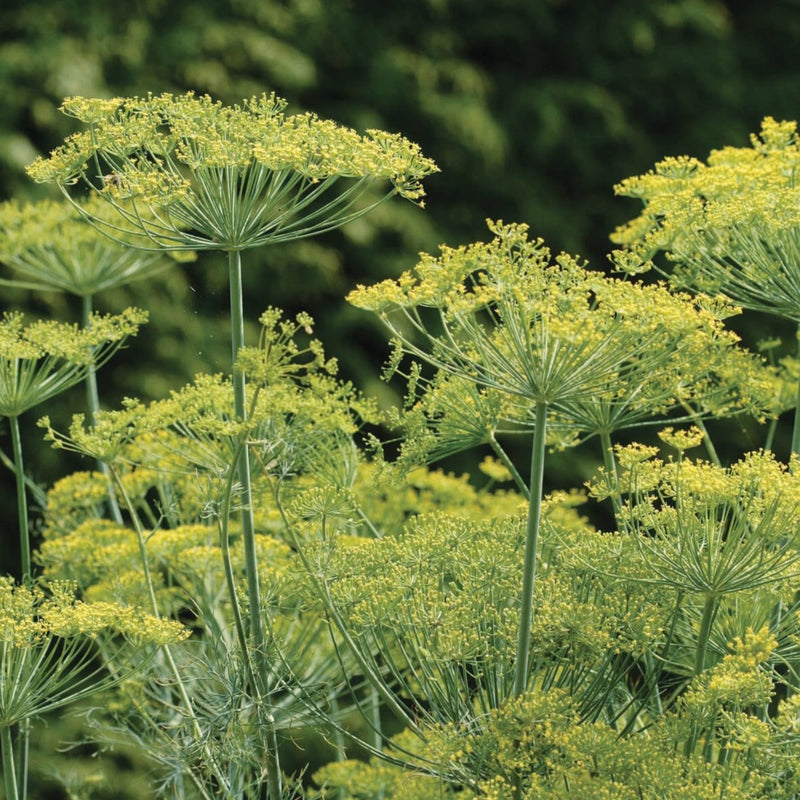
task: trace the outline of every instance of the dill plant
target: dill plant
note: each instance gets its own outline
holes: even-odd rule
[[[129,335],[133,335],[147,318],[146,311],[128,309],[119,316],[89,315],[89,327],[82,328],[53,321],[40,321],[25,325],[21,313],[7,313],[0,324],[0,414],[8,419],[12,435],[13,458],[16,477],[19,535],[23,579],[27,581],[32,576],[23,454],[18,419],[21,414],[84,380],[89,373],[112,356]]]
[[[80,213],[69,203],[46,200],[23,204],[12,200],[0,205],[0,261],[10,268],[15,277],[0,279],[0,284],[44,292],[52,291],[68,293],[80,298],[82,326],[91,326],[94,309],[94,298],[98,293],[150,277],[167,268],[172,261],[159,252],[137,250],[125,244],[124,235],[121,241],[116,242],[86,222],[86,217],[107,217],[116,213],[99,197],[91,196],[77,203]],[[87,404],[91,416],[99,411],[99,396],[95,369],[91,366],[85,376]],[[110,491],[109,500],[116,521],[122,523],[122,518],[114,494]]]
[[[216,250],[228,253],[231,306],[231,332],[235,417],[246,421],[247,407],[245,375],[235,364],[244,340],[241,252],[261,245],[295,240],[328,231],[352,221],[394,194],[419,203],[424,195],[420,180],[436,170],[435,164],[402,136],[374,130],[362,135],[311,114],[285,115],[286,102],[272,94],[253,98],[229,108],[206,97],[165,95],[105,100],[69,98],[61,109],[87,126],[44,159],[38,159],[28,170],[34,180],[55,182],[70,196],[66,188],[76,183],[105,198],[122,217],[122,224],[77,206],[108,235],[130,241],[131,232],[138,248],[161,250]],[[250,452],[246,441],[237,454],[246,554],[250,633],[260,672],[267,674],[252,504]],[[268,771],[273,799],[281,794],[277,749],[273,748],[273,762]],[[389,186],[375,196],[374,188]]]
[[[528,237],[526,226],[490,223],[493,240],[423,256],[413,273],[352,292],[349,302],[378,314],[395,338],[387,374],[402,372],[410,383],[404,408],[393,415],[404,431],[398,464],[368,458],[357,439],[362,423],[377,421],[375,406],[337,376],[337,364],[313,338],[312,318],[265,311],[258,347],[241,340],[240,250],[341,225],[370,205],[352,205],[374,180],[418,202],[419,180],[434,168],[411,145],[382,134],[363,139],[309,116],[284,117],[281,102],[265,97],[229,110],[205,98],[163,96],[114,101],[69,100],[65,106],[89,127],[31,170],[36,178],[88,185],[126,221],[93,220],[112,237],[133,234],[144,249],[227,249],[231,274],[234,375],[198,375],[193,383],[152,404],[128,398],[118,410],[76,416],[65,433],[41,421],[52,444],[106,462],[131,522],[126,527],[100,517],[97,475],[70,475],[50,490],[39,562],[48,581],[73,580],[88,601],[122,603],[160,621],[188,615],[192,640],[166,642],[144,673],[119,692],[115,723],[162,768],[161,795],[272,799],[310,790],[282,784],[277,745],[299,728],[320,723],[336,744],[337,760],[315,773],[325,796],[375,798],[622,798],[626,800],[790,800],[797,795],[800,666],[797,588],[799,477],[767,452],[749,454],[730,467],[688,456],[708,435],[674,425],[746,412],[763,421],[779,408],[787,377],[743,349],[723,321],[747,304],[712,281],[694,294],[604,276]],[[575,446],[597,437],[604,462],[587,488],[590,500],[614,502],[615,529],[598,532],[581,514],[582,492],[542,495],[548,446]],[[513,481],[513,491],[476,490],[464,480],[427,469],[435,459],[482,445],[495,456],[482,467],[491,480]],[[619,431],[667,423],[659,447],[614,442]],[[514,463],[501,443],[511,434],[531,440],[530,471]],[[136,657],[100,644],[112,673]],[[634,247],[616,260],[638,270],[648,253]],[[359,740],[371,762],[346,759],[348,740]],[[390,713],[404,729],[391,737],[385,722]],[[356,712],[368,728],[355,733],[349,723]],[[249,620],[238,601],[248,596]]]
[[[736,386],[723,386],[717,364],[733,356],[736,338],[722,327],[715,304],[669,293],[662,287],[619,282],[587,271],[572,257],[562,254],[553,259],[542,241],[527,239],[527,226],[489,223],[495,237],[490,243],[443,249],[440,258],[424,255],[414,272],[370,287],[359,287],[348,297],[351,303],[379,314],[395,338],[394,365],[406,354],[433,366],[438,376],[428,386],[421,410],[440,428],[452,418],[451,408],[461,408],[461,420],[470,418],[470,410],[494,405],[488,418],[472,415],[481,430],[462,431],[449,427],[449,452],[475,445],[482,433],[501,452],[495,435],[502,421],[532,437],[527,528],[514,693],[520,695],[527,689],[530,636],[548,422],[554,414],[570,436],[584,432],[601,434],[604,454],[611,459],[610,432],[665,413],[681,402],[700,400],[720,409],[725,397],[738,401]],[[448,392],[443,401],[429,401],[445,388]],[[454,394],[471,384],[460,400],[453,404]]]

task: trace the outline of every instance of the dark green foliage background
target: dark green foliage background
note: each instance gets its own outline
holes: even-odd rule
[[[0,13],[0,199],[41,197],[53,190],[30,183],[23,168],[75,128],[57,109],[65,95],[106,96],[193,90],[229,103],[271,89],[290,100],[290,111],[308,109],[355,128],[377,127],[403,133],[437,161],[443,172],[429,180],[426,210],[396,200],[343,230],[319,239],[244,254],[246,312],[254,322],[267,305],[309,310],[318,320],[317,334],[340,360],[343,374],[388,401],[390,391],[377,381],[386,341],[374,320],[342,302],[348,289],[412,267],[419,251],[487,238],[484,217],[525,222],[554,249],[579,253],[602,269],[611,230],[639,209],[633,202],[612,197],[613,183],[648,169],[664,155],[689,154],[704,158],[712,147],[744,144],[765,115],[796,120],[800,115],[800,1],[784,0],[760,4],[738,0],[609,0],[593,3],[580,0],[408,0],[402,4],[348,0],[128,0],[31,0],[3,4]],[[106,404],[113,405],[124,395],[157,397],[186,383],[196,371],[225,370],[229,367],[227,273],[221,257],[210,255],[156,279],[97,299],[101,310],[115,311],[133,302],[151,310],[151,325],[100,374]],[[23,421],[30,473],[45,485],[82,462],[68,463],[38,443],[34,410]],[[34,314],[76,317],[78,310],[70,298],[4,290],[0,309],[22,306]],[[550,480],[563,486],[578,486],[596,459],[593,451],[568,454]],[[13,486],[9,475],[0,494],[8,510],[2,567],[14,571]],[[40,411],[63,423],[83,402],[77,392]],[[750,340],[774,334],[771,320],[753,318],[743,324]],[[747,448],[748,431],[736,429],[736,452]]]
[[[800,107],[800,2],[789,0],[763,4],[693,0],[581,2],[577,0],[410,0],[403,5],[335,0],[209,0],[174,3],[163,0],[109,3],[104,0],[31,0],[23,4],[5,4],[0,14],[0,97],[0,196],[32,199],[53,190],[30,183],[23,168],[75,128],[57,109],[65,95],[104,96],[195,90],[229,103],[271,89],[290,100],[290,110],[310,109],[354,128],[379,127],[404,133],[439,163],[443,172],[429,180],[426,211],[396,200],[343,230],[321,238],[245,254],[247,313],[253,321],[268,304],[311,311],[330,352],[340,357],[343,373],[374,393],[389,397],[376,376],[386,350],[375,321],[342,303],[342,296],[357,282],[370,282],[414,265],[418,251],[486,238],[485,217],[526,222],[555,249],[579,253],[602,269],[611,229],[637,211],[635,204],[612,196],[613,183],[645,170],[664,155],[685,153],[704,157],[712,147],[744,144],[765,115],[795,119]],[[228,369],[226,270],[219,256],[206,255],[197,263],[97,300],[105,311],[136,303],[151,310],[151,325],[101,375],[107,404],[125,395],[157,397],[189,380],[196,371]],[[38,314],[75,315],[71,299],[4,290],[2,308],[23,306]],[[46,451],[28,459],[33,476],[46,483],[64,471],[64,464]],[[79,394],[60,398],[50,414],[64,418],[83,402]],[[760,319],[750,324],[760,337],[771,333]],[[23,426],[36,438],[32,413]],[[579,452],[568,459],[564,470],[575,469]]]

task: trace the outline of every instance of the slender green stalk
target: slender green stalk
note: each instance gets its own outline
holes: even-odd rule
[[[149,594],[153,615],[157,620],[161,618],[150,570],[143,527],[135,508],[116,471],[111,468],[111,476],[133,522],[138,544],[143,575]],[[205,737],[196,715],[184,681],[168,645],[162,645],[161,650],[176,683],[178,694],[182,701],[186,713],[191,720],[193,728],[198,744],[204,742]],[[205,755],[209,768],[219,785],[220,796],[230,800],[236,800],[222,769],[206,745],[204,745]]]
[[[619,474],[611,440],[609,431],[605,430],[600,433],[600,438],[603,457],[603,461],[606,473],[614,478],[614,484],[618,491],[620,487]],[[615,493],[611,496],[616,525],[619,530],[621,523],[621,501],[619,493]]]
[[[11,416],[9,420],[12,440],[13,456],[16,480],[17,507],[22,579],[24,583],[30,582],[32,576],[31,569],[31,552],[30,548],[28,514],[25,485],[25,479],[20,430],[17,416]]]
[[[100,409],[98,389],[95,364],[91,364],[87,371],[85,380],[90,424],[94,425],[96,416]],[[123,520],[113,487],[108,466],[105,462],[98,460],[97,464],[98,468],[107,479],[109,498],[109,506],[113,519],[117,524],[122,525]],[[83,327],[89,329],[92,310],[92,299],[90,295],[82,296],[82,319]]]
[[[793,430],[791,448],[791,453],[795,455],[800,455],[800,373],[798,379]],[[800,358],[800,324],[797,331],[798,355]]]
[[[20,722],[18,736],[19,764],[20,800],[27,800],[28,796],[28,784],[29,774],[30,752],[31,718],[26,718]]]
[[[531,463],[530,490],[529,508],[526,529],[526,540],[517,653],[514,686],[514,695],[519,696],[527,690],[533,599],[534,595],[536,560],[541,514],[546,437],[547,403],[539,400],[536,405],[535,416],[535,425]]]
[[[529,488],[520,475],[513,462],[509,457],[496,438],[493,430],[489,435],[489,443],[495,453],[506,468],[510,473],[518,489],[526,500],[530,501],[530,497]]]
[[[2,749],[3,779],[6,800],[20,800],[18,790],[14,757],[13,743],[10,726],[5,725],[0,728],[0,749]]]
[[[694,670],[693,674],[696,678],[704,669],[707,649],[711,629],[718,607],[717,597],[710,593],[706,597],[698,635],[698,639],[695,654]],[[692,724],[691,731],[684,746],[684,756],[688,758],[693,754],[697,745],[700,731],[697,722]]]
[[[15,468],[21,567],[22,576],[20,581],[24,584],[32,584],[32,571],[28,513],[22,448],[18,416],[13,416],[8,418],[12,437],[13,459]],[[27,796],[27,780],[29,760],[30,720],[26,719],[20,723],[18,734],[19,746],[18,750],[19,766],[18,771],[22,794],[17,794],[16,779],[14,796],[26,800]],[[9,729],[4,726],[3,731],[10,735]],[[4,755],[7,748],[4,743]]]
[[[255,680],[251,656],[247,643],[247,638],[236,587],[236,581],[230,551],[229,520],[230,514],[230,503],[232,491],[232,482],[236,472],[232,470],[227,483],[219,519],[220,546],[227,587],[232,609],[237,636],[242,653],[248,680],[256,697],[260,696],[258,685]]]
[[[258,670],[266,685],[266,677],[268,670],[264,633],[253,514],[249,448],[246,441],[239,454],[236,466],[243,497],[242,529],[252,642]],[[239,350],[244,344],[244,324],[241,270],[241,255],[237,249],[228,252],[229,268],[234,403],[235,418],[244,422],[247,418],[246,393],[246,379],[244,373],[235,366]],[[263,721],[267,728],[266,768],[270,800],[280,800],[283,791],[278,750],[277,738],[272,713],[263,708]]]
[[[707,648],[711,630],[718,606],[717,597],[710,593],[706,597],[698,635],[698,639],[695,654],[694,675],[697,676],[705,669],[705,661]]]
[[[249,447],[245,444],[239,454],[237,466],[238,477],[242,488],[243,506],[242,518],[243,538],[252,641],[258,651],[263,651],[264,635],[261,611],[260,586],[259,586],[252,500]],[[241,271],[241,257],[239,251],[229,251],[230,302],[234,400],[234,410],[237,419],[243,421],[247,420],[246,399],[246,382],[245,375],[235,367],[239,350],[244,344],[244,325]]]
[[[380,697],[374,686],[369,687],[370,699],[371,725],[373,735],[373,739],[372,743],[375,751],[380,752],[384,751],[381,715],[381,706]],[[382,784],[376,795],[376,800],[384,800],[385,796],[385,791]]]
[[[721,467],[722,463],[717,452],[706,426],[700,414],[687,403],[682,401],[681,405],[689,414],[693,424],[703,433],[703,444],[712,462],[716,465]],[[764,449],[770,449],[766,444]],[[771,436],[767,438],[771,440]]]

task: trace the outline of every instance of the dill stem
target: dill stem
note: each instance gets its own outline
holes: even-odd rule
[[[800,455],[800,374],[799,372],[794,414],[794,421],[791,446],[791,455]],[[798,355],[800,358],[800,325],[798,325],[797,335],[798,349]]]
[[[267,663],[255,537],[249,447],[246,440],[238,454],[237,472],[242,491],[242,530],[249,609],[251,638],[259,677],[266,689],[269,668]],[[234,401],[235,418],[244,423],[247,419],[246,396],[246,376],[236,365],[239,350],[244,346],[244,328],[243,299],[240,250],[230,250],[228,254]],[[280,800],[282,793],[282,784],[276,732],[272,715],[267,709],[263,723],[266,727],[266,765],[269,800]]]
[[[94,426],[97,415],[100,409],[98,389],[95,364],[91,363],[87,369],[85,381],[90,425]],[[108,465],[104,462],[98,459],[97,464],[99,470],[105,477],[108,485],[109,507],[114,521],[119,525],[123,524],[122,514],[115,494]],[[82,299],[82,321],[84,329],[89,329],[92,310],[92,295],[84,295]]]
[[[23,457],[19,424],[17,416],[10,416],[9,420],[12,442],[14,467],[16,480],[16,490],[22,579],[22,583],[28,583],[32,580],[28,514],[26,495]]]
[[[19,797],[13,751],[13,742],[10,725],[3,725],[0,729],[0,749],[2,749],[3,781],[5,793],[7,800],[19,800]]]
[[[520,696],[526,691],[528,679],[530,645],[536,562],[541,515],[546,436],[547,402],[540,401],[536,403],[535,418],[535,425],[531,460],[530,497],[526,529],[526,535],[520,615],[514,685],[514,696]]]

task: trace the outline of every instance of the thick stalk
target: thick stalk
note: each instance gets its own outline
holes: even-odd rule
[[[263,651],[264,639],[255,541],[249,449],[246,442],[238,455],[237,472],[242,491],[243,508],[242,515],[242,527],[252,640],[257,651]],[[241,271],[241,259],[239,251],[229,251],[230,303],[234,401],[234,410],[236,418],[243,422],[247,419],[245,375],[235,366],[239,350],[244,344],[244,325]]]
[[[13,751],[13,741],[10,726],[4,725],[0,730],[0,749],[2,749],[3,779],[6,800],[19,800],[19,797]]]
[[[695,655],[694,676],[698,676],[705,668],[705,661],[707,648],[714,619],[716,615],[718,604],[716,596],[711,594],[706,596],[702,617],[698,634],[698,638]]]
[[[22,583],[29,583],[32,577],[31,568],[31,552],[30,548],[28,514],[26,495],[24,467],[18,416],[9,417],[9,422],[11,433],[16,484],[18,523],[22,579]]]
[[[18,417],[14,416],[9,418],[12,440],[12,444],[16,483],[19,537],[20,537],[21,583],[32,584],[32,572],[28,514],[23,457]],[[19,746],[18,750],[19,766],[18,772],[21,783],[17,788],[15,776],[15,793],[21,789],[21,793],[13,796],[26,800],[27,794],[27,781],[29,758],[30,720],[26,719],[19,724],[18,738]],[[4,754],[8,748],[3,744]],[[3,732],[10,732],[6,726]]]
[[[252,500],[249,448],[246,441],[238,456],[237,472],[242,490],[242,532],[252,641],[258,671],[264,682],[263,688],[266,689],[268,668],[261,608],[261,602]],[[241,256],[239,251],[228,251],[230,295],[232,358],[233,369],[234,411],[237,420],[245,422],[247,418],[246,393],[246,381],[244,373],[236,367],[238,352],[244,344],[244,323],[241,269]],[[272,713],[265,709],[263,722],[267,727],[267,750],[265,754],[269,796],[270,800],[280,800],[282,793],[282,783],[276,733]]]
[[[800,375],[799,373],[798,380],[794,418],[793,432],[792,436],[791,451],[792,455],[800,455]],[[800,358],[800,324],[797,331],[798,355]]]
[[[541,514],[546,436],[547,404],[541,401],[536,403],[535,424],[531,462],[530,497],[526,531],[526,542],[524,560],[517,656],[514,685],[514,695],[519,696],[526,691],[528,679],[533,598],[534,594],[536,561]]]
[[[619,475],[609,431],[605,430],[600,433],[600,437],[605,471],[609,476],[613,476],[616,492],[611,497],[617,530],[619,530],[622,522],[621,511],[621,497],[619,493],[620,487]]]
[[[706,652],[711,630],[718,606],[717,597],[709,593],[706,597],[697,640],[693,677],[697,677],[705,668]],[[694,722],[684,746],[684,756],[688,758],[694,753],[699,740],[700,730],[697,722]]]

